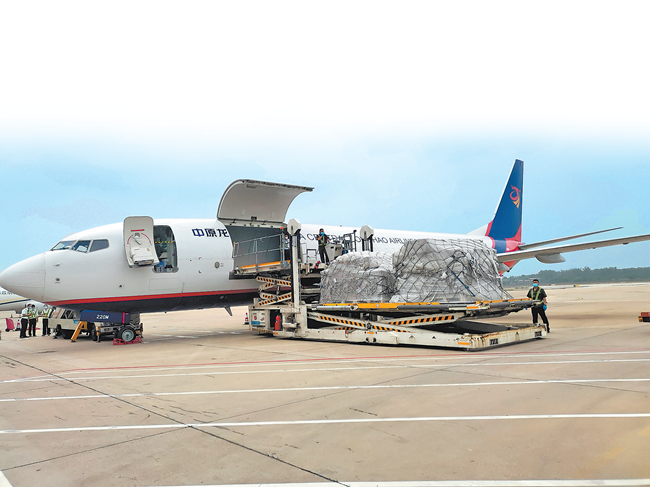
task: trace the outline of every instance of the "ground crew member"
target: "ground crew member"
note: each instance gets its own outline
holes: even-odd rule
[[[542,301],[538,305],[534,305],[531,307],[533,324],[538,325],[538,314],[542,319],[548,332],[550,332],[550,326],[547,318],[545,312],[547,308],[547,293],[539,285],[539,279],[533,279],[533,287],[528,291],[527,297],[536,301]]]
[[[36,326],[38,315],[37,309],[36,308],[34,304],[31,305],[28,315],[29,317],[29,331],[28,335],[31,337],[36,336]]]
[[[41,314],[42,320],[42,336],[50,335],[49,322],[49,317],[52,310],[52,309],[46,304],[41,311],[40,316]]]
[[[322,263],[330,264],[329,258],[326,251],[326,246],[329,241],[329,237],[325,234],[323,228],[321,228],[317,237],[319,251],[320,257]]]
[[[29,305],[26,305],[21,312],[20,329],[20,338],[25,338],[28,326],[29,316],[29,309],[30,309]]]

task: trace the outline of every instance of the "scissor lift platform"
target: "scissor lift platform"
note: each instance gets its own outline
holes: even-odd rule
[[[358,343],[393,345],[413,345],[455,348],[467,350],[478,350],[545,337],[547,332],[544,326],[524,324],[501,324],[486,322],[480,320],[521,310],[533,304],[533,300],[508,300],[468,302],[462,303],[344,303],[320,305],[316,304],[294,306],[290,304],[270,303],[261,302],[249,307],[250,329],[278,337]]]

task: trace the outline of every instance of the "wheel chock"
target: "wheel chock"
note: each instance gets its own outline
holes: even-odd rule
[[[123,340],[118,338],[114,338],[113,341],[113,345],[125,345],[137,343],[142,343],[142,336],[138,336],[131,341],[127,342]]]

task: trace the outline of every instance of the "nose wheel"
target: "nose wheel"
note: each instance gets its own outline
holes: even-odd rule
[[[139,337],[135,328],[131,325],[125,325],[115,331],[115,337],[113,341],[113,345],[118,344],[120,345],[134,343],[141,343],[142,339],[141,334]]]
[[[130,342],[134,340],[136,336],[136,333],[134,328],[130,326],[125,326],[119,330],[119,334],[118,338],[126,342]]]

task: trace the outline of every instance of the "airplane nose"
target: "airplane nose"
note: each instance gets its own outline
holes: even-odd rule
[[[11,266],[0,273],[0,286],[18,295],[39,301],[43,300],[45,280],[45,264],[44,253],[24,260]]]

